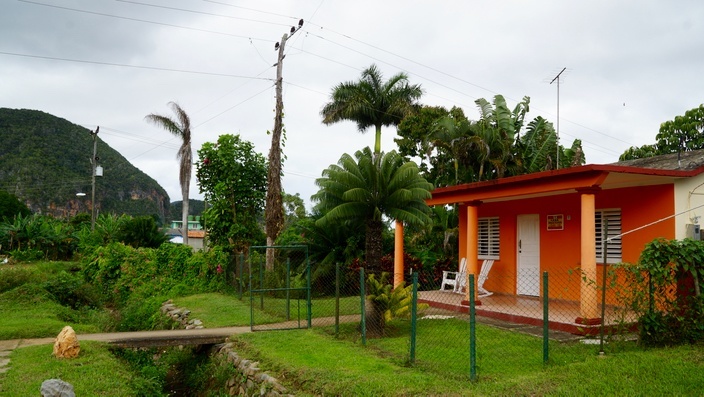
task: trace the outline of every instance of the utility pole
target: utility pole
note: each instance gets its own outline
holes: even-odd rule
[[[291,27],[290,32],[283,35],[281,41],[275,44],[275,50],[278,50],[277,67],[277,73],[275,86],[276,98],[274,128],[272,132],[272,141],[268,159],[269,165],[267,179],[268,186],[267,189],[265,215],[266,215],[266,224],[267,246],[274,246],[276,238],[280,232],[283,226],[283,212],[281,178],[281,146],[280,144],[283,126],[282,73],[285,45],[288,39],[294,35],[303,25],[303,20],[300,19],[297,27]],[[274,251],[267,249],[266,260],[266,270],[273,270],[274,256]]]
[[[564,67],[550,83],[551,84],[557,80],[557,109],[556,140],[557,147],[556,152],[556,169],[559,169],[560,142],[559,127],[560,123],[559,104],[559,98],[560,77],[562,73],[567,69]]]
[[[93,137],[93,154],[91,158],[92,174],[92,179],[91,208],[91,230],[94,230],[95,226],[95,193],[96,171],[97,163],[98,159],[97,154],[97,137],[99,130],[99,125],[94,132],[90,132]]]

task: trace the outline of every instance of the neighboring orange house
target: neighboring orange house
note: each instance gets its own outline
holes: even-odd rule
[[[427,203],[431,205],[459,204],[459,257],[474,258],[467,261],[468,273],[477,275],[483,259],[495,259],[490,276],[483,287],[493,292],[516,295],[541,296],[541,272],[548,271],[550,276],[550,298],[579,301],[581,314],[574,322],[582,324],[599,324],[598,304],[600,300],[595,287],[578,274],[580,269],[587,279],[601,280],[601,266],[605,263],[636,262],[645,244],[656,238],[682,239],[688,236],[698,238],[698,223],[704,207],[704,151],[692,151],[604,165],[589,165],[435,189]],[[608,244],[608,256],[604,252],[606,238],[614,238]],[[404,267],[397,257],[396,272]],[[402,232],[402,225],[397,224],[398,231]]]

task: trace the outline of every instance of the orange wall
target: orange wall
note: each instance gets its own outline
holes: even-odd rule
[[[498,216],[500,220],[500,259],[495,262],[484,287],[491,291],[516,294],[516,275],[517,243],[516,238],[517,216],[521,214],[538,214],[540,221],[541,272],[549,271],[550,298],[578,300],[580,293],[580,275],[579,268],[581,259],[580,248],[580,193],[492,203],[485,203],[479,206],[479,217],[489,217]],[[673,214],[674,208],[674,192],[672,186],[663,185],[659,186],[640,187],[601,191],[596,194],[596,210],[621,208],[623,233]],[[644,245],[657,237],[674,238],[675,228],[674,217],[668,220],[627,235],[622,238],[622,258],[624,262],[636,262]],[[564,221],[564,230],[556,231],[547,231],[547,215],[562,214]],[[601,266],[598,272],[601,281]]]

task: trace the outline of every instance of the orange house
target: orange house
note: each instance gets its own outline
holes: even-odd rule
[[[550,298],[576,302],[579,306],[579,316],[573,321],[578,324],[596,325],[600,322],[599,306],[600,296],[592,280],[601,281],[602,265],[623,262],[636,262],[645,244],[659,237],[670,239],[699,238],[698,222],[704,208],[704,151],[693,151],[603,165],[589,165],[435,189],[427,205],[459,205],[459,258],[467,258],[467,273],[477,275],[483,259],[494,259],[494,264],[484,288],[498,294],[521,296],[541,296],[541,274],[547,271],[550,275]],[[403,267],[397,258],[397,271]],[[402,224],[396,226],[402,233]]]

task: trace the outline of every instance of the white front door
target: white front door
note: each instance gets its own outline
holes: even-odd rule
[[[518,295],[540,296],[540,236],[539,215],[536,214],[518,215],[517,242],[517,283],[516,290]]]

